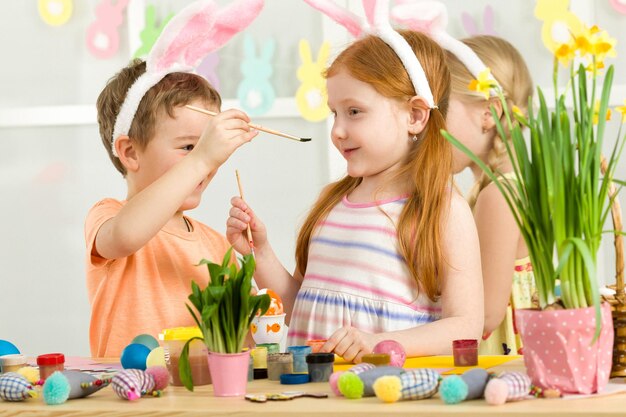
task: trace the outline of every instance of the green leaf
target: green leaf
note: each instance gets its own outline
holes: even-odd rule
[[[197,340],[201,340],[204,342],[203,338],[195,337],[186,342],[181,352],[179,360],[179,376],[181,381],[188,391],[193,391],[194,389],[192,374],[189,359],[189,346],[192,341]]]

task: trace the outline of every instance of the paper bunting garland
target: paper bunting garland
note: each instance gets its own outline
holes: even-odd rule
[[[73,0],[38,0],[38,8],[39,14],[42,20],[49,25],[54,26],[60,26],[66,23],[72,15],[73,9]]]
[[[316,61],[313,60],[310,44],[307,40],[301,39],[299,45],[299,51],[302,64],[298,69],[297,76],[301,83],[296,93],[296,104],[302,116],[305,120],[316,122],[321,121],[326,119],[330,111],[327,106],[327,102],[326,81],[322,75],[329,55],[330,46],[328,42],[324,42],[321,46],[318,52]]]

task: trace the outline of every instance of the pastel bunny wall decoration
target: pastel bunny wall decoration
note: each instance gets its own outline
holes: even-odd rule
[[[275,40],[270,38],[262,46],[261,53],[257,56],[255,44],[252,37],[249,35],[244,38],[244,58],[240,66],[243,78],[238,87],[237,95],[243,109],[252,116],[256,116],[264,114],[272,107],[275,97],[275,92],[270,80],[273,70],[271,61],[274,55],[275,47]]]
[[[301,38],[299,45],[299,52],[302,63],[297,72],[297,76],[301,83],[296,93],[296,103],[301,114],[305,120],[316,122],[326,119],[330,111],[327,105],[327,100],[326,83],[322,73],[326,67],[326,63],[328,59],[330,47],[329,43],[325,42],[321,45],[317,55],[317,59],[314,62],[309,42]]]
[[[140,34],[140,37],[142,44],[133,55],[135,58],[144,56],[148,54],[164,28],[174,15],[173,13],[168,15],[160,24],[157,23],[156,14],[156,9],[154,5],[147,5],[145,12],[145,25]]]

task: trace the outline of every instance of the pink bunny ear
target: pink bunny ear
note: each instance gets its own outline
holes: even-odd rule
[[[391,10],[391,17],[396,21],[403,24],[410,29],[431,35],[432,36],[441,31],[445,31],[448,23],[448,16],[446,7],[443,3],[436,1],[422,1],[418,2],[402,0]]]
[[[355,37],[360,37],[363,32],[363,20],[352,12],[338,5],[333,0],[303,0],[308,4],[331,18],[344,27]]]
[[[258,15],[262,9],[264,4],[264,0],[238,0],[217,11],[217,15],[213,27],[206,29],[207,34],[199,44],[197,48],[189,48],[185,56],[187,63],[195,63],[202,59],[209,53],[221,47],[231,39],[236,34],[240,32],[248,26]]]
[[[157,72],[162,71],[171,66],[176,62],[180,62],[181,57],[188,46],[209,35],[207,29],[215,25],[217,5],[212,0],[204,0],[192,4],[188,6],[175,15],[168,23],[163,30],[151,50],[146,60],[148,71],[153,71]]]
[[[362,0],[362,2],[365,14],[369,23],[372,28],[380,28],[386,26],[390,26],[389,17],[389,0]]]
[[[413,0],[399,0],[397,5],[391,10],[391,15],[394,20],[405,25],[411,30],[420,31],[429,35],[443,48],[449,51],[457,57],[467,68],[474,77],[478,78],[479,74],[487,67],[473,50],[462,42],[456,39],[447,33],[446,29],[448,22],[448,15],[446,6],[441,1],[424,1],[416,2]],[[490,74],[490,79],[498,86],[497,80]],[[492,89],[492,95],[496,94]]]

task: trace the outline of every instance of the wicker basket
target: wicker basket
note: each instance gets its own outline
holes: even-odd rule
[[[611,307],[614,329],[614,337],[613,360],[611,373],[611,377],[622,377],[626,376],[626,294],[624,290],[624,255],[623,236],[616,232],[614,240],[616,263],[616,285],[609,287],[616,291],[615,295],[609,296],[602,296],[603,300],[609,303]],[[619,201],[615,196],[616,189],[613,183],[609,188],[609,196],[612,200],[611,212],[613,223],[613,229],[618,232],[622,232],[622,220],[621,209]],[[601,163],[602,173],[604,174],[607,168],[606,161],[603,156]]]

